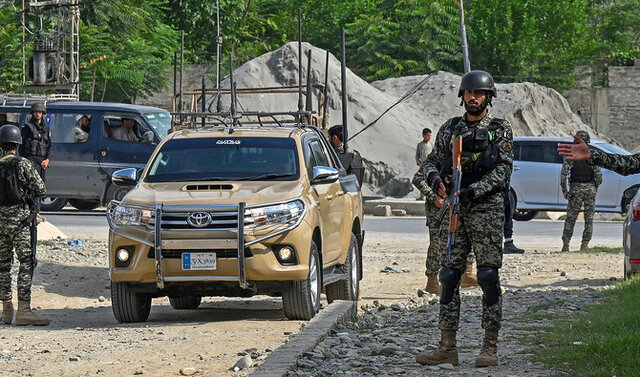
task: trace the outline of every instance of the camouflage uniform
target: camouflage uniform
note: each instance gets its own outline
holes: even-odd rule
[[[595,210],[595,199],[598,187],[602,182],[602,170],[598,167],[590,167],[593,171],[593,182],[571,182],[567,191],[567,178],[575,162],[565,160],[562,167],[560,179],[560,183],[563,194],[568,193],[568,200],[567,215],[564,226],[562,238],[564,244],[568,244],[572,236],[576,220],[583,204],[584,206],[584,215],[585,225],[582,237],[582,243],[591,241],[593,229],[593,218]]]
[[[30,301],[32,280],[34,265],[33,255],[30,242],[30,232],[29,225],[25,226],[16,233],[19,224],[29,216],[30,211],[26,203],[0,207],[0,300],[11,300],[11,276],[10,272],[13,259],[14,248],[20,265],[17,281],[18,301]],[[31,162],[22,158],[18,164],[18,181],[22,189],[33,196],[43,196],[46,191],[45,185]],[[7,154],[6,157],[13,154]]]
[[[627,175],[640,173],[640,153],[632,155],[609,154],[598,149],[591,147],[590,150],[591,156],[587,163],[591,165],[599,166],[616,172],[623,175]]]
[[[412,182],[425,197],[426,224],[429,230],[429,247],[427,253],[425,276],[436,276],[442,264],[443,251],[442,238],[444,231],[440,232],[440,227],[438,223],[437,218],[440,209],[435,205],[435,201],[438,197],[427,184],[425,172],[425,168],[420,168],[414,176]]]
[[[493,143],[497,148],[498,153],[496,165],[479,179],[468,186],[474,193],[473,200],[462,205],[459,217],[459,226],[456,236],[456,242],[451,253],[451,259],[447,264],[446,257],[442,265],[464,272],[468,254],[474,250],[478,267],[502,268],[502,245],[504,214],[504,205],[502,191],[512,172],[513,156],[513,138],[511,124],[504,120],[492,134]],[[479,122],[467,123],[466,117],[449,119],[440,129],[436,138],[434,150],[426,160],[426,174],[440,173],[452,152],[452,139],[465,128],[489,128],[492,117],[488,113]],[[459,287],[457,287],[452,301],[447,305],[440,304],[439,326],[441,330],[457,330],[459,326],[460,298]],[[502,296],[494,305],[487,305],[483,295],[482,327],[489,331],[499,331],[502,315]],[[443,221],[448,222],[448,215]],[[467,160],[463,157],[463,164]]]

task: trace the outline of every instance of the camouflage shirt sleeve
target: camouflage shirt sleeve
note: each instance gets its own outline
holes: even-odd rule
[[[415,187],[424,195],[427,201],[434,202],[438,196],[431,190],[427,182],[426,167],[420,167],[414,176],[412,182]]]
[[[481,197],[492,191],[500,190],[505,187],[511,176],[513,164],[513,138],[512,127],[506,119],[499,128],[495,131],[494,138],[494,142],[498,149],[499,153],[498,161],[495,167],[484,175],[479,181],[472,183],[469,187],[473,189],[475,198]]]
[[[570,161],[565,160],[563,163],[560,175],[560,183],[561,189],[563,194],[566,194],[568,192],[567,185],[567,180],[570,169],[572,165],[572,162]]]
[[[34,197],[43,197],[46,193],[46,189],[45,185],[40,176],[30,161],[22,158],[18,165],[18,177],[21,187],[31,195]]]
[[[623,175],[627,175],[640,173],[640,154],[629,155],[611,154],[602,151],[594,147],[590,147],[591,157],[587,162],[592,165],[594,165],[611,170]]]
[[[596,188],[597,189],[601,184],[603,179],[601,167],[594,166],[593,169],[594,177],[594,181]]]

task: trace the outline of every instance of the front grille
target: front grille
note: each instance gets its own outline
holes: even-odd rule
[[[183,252],[202,253],[216,253],[217,258],[237,258],[237,249],[197,249],[193,250],[175,249],[163,249],[161,254],[163,258],[172,259],[180,259]],[[148,258],[155,258],[155,248],[150,248],[148,254]],[[252,256],[249,247],[245,247],[244,252],[245,257],[247,258]]]
[[[236,230],[238,226],[237,215],[237,211],[226,211],[222,212],[210,211],[201,211],[208,213],[212,220],[207,225],[199,227],[196,227],[190,224],[187,220],[191,212],[163,212],[162,217],[162,230]],[[248,213],[245,217],[244,226],[248,227],[253,225],[253,220]],[[152,217],[149,221],[149,228],[155,227],[155,217]]]

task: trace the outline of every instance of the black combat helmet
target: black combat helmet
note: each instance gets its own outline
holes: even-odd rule
[[[22,144],[22,138],[21,133],[17,126],[8,124],[0,127],[0,143],[7,143]]]
[[[45,113],[46,111],[46,107],[44,103],[45,102],[34,102],[31,106],[30,111],[31,113],[36,112],[40,112]]]
[[[485,90],[489,92],[493,98],[497,97],[497,92],[494,81],[492,77],[488,72],[481,70],[474,70],[465,74],[462,78],[458,94],[458,97],[462,97],[465,90]]]
[[[577,136],[582,139],[585,143],[590,143],[590,136],[588,132],[584,130],[579,130],[578,132],[577,130],[576,136]]]

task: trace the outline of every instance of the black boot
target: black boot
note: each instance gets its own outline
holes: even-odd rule
[[[509,241],[504,243],[503,254],[522,254],[526,251],[523,249],[519,248],[514,245],[513,241]]]

